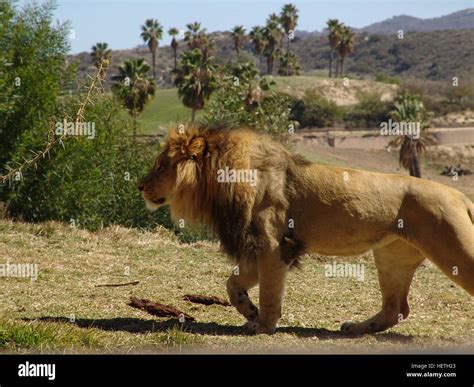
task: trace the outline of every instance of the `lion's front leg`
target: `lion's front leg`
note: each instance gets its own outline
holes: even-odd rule
[[[257,285],[258,281],[258,276],[257,267],[255,262],[245,262],[239,264],[233,271],[227,282],[227,291],[231,303],[247,320],[252,321],[256,319],[259,312],[257,307],[253,304],[248,295],[247,291]]]
[[[281,307],[284,293],[285,283],[289,268],[290,267],[281,260],[279,255],[262,257],[257,264],[259,281],[259,301],[260,313],[254,321],[249,321],[246,325],[246,329],[251,333],[264,334],[274,334],[277,324],[281,316]]]

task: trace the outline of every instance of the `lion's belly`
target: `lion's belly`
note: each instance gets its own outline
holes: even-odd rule
[[[399,206],[384,206],[383,202],[368,206],[366,201],[356,198],[336,205],[315,200],[313,206],[304,210],[294,210],[295,235],[304,242],[309,251],[327,255],[353,255],[363,253],[381,244],[388,243],[398,237],[396,231],[397,217]]]
[[[304,242],[310,252],[316,252],[327,255],[353,255],[363,253],[375,247],[392,241],[397,238],[396,226],[405,191],[405,180],[401,177],[388,177],[382,174],[366,173],[362,171],[349,170],[347,180],[344,178],[346,171],[327,167],[325,176],[321,177],[320,167],[314,166],[316,178],[300,182],[297,193],[291,200],[292,205],[289,211],[289,217],[294,217],[295,231],[295,236]]]
[[[334,238],[326,238],[324,241],[319,238],[310,239],[306,244],[307,248],[306,253],[317,253],[323,255],[349,256],[362,254],[377,247],[383,246],[392,242],[398,238],[394,235],[387,235],[379,238],[362,240],[358,239],[355,240],[351,238],[344,238],[344,240],[340,240],[334,241]]]

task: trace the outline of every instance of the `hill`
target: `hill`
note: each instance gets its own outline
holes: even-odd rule
[[[470,42],[474,42],[474,28],[464,30],[453,30],[406,33],[404,39],[399,39],[395,36],[370,34],[365,32],[357,35],[357,45],[354,53],[347,58],[345,65],[348,74],[357,77],[373,76],[378,73],[406,78],[410,77],[433,80],[450,80],[454,77],[471,77],[474,72],[474,51]],[[292,51],[298,56],[303,73],[311,73],[318,69],[326,73],[330,54],[326,36],[310,34],[303,37],[296,37],[291,46]],[[158,87],[168,87],[172,86],[171,72],[173,65],[173,56],[171,48],[166,46],[158,49],[157,58]],[[212,33],[215,43],[215,58],[221,64],[237,60],[229,32]],[[117,74],[117,67],[126,59],[135,59],[143,57],[151,64],[151,54],[145,47],[126,50],[117,50],[112,52],[112,60],[107,85],[110,86],[110,76]],[[88,52],[68,56],[68,61],[77,63],[79,76],[83,77],[94,70]],[[250,44],[247,44],[242,55],[243,60],[251,60],[260,65],[260,69],[265,72],[265,59],[256,57]],[[185,46],[184,42],[180,42],[180,53]]]
[[[444,30],[449,30],[474,29],[474,8],[463,10],[440,17],[423,19],[406,15],[395,16],[380,22],[375,23],[361,29],[359,31],[375,34],[395,34],[397,31],[402,30],[406,32],[424,32]]]

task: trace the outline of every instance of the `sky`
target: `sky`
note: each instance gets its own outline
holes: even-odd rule
[[[90,51],[91,46],[98,42],[107,42],[112,49],[120,49],[133,48],[142,43],[140,36],[140,27],[147,18],[156,18],[164,27],[165,32],[172,26],[184,30],[187,23],[198,21],[209,31],[218,31],[229,30],[236,25],[243,25],[248,30],[255,25],[262,25],[271,12],[279,13],[283,4],[291,2],[299,9],[300,16],[297,29],[309,31],[322,30],[328,18],[337,18],[348,25],[358,28],[401,14],[424,18],[437,17],[468,8],[474,8],[474,0],[342,0],[289,0],[285,1],[265,0],[209,0],[205,1],[181,0],[174,1],[166,0],[56,0],[57,6],[55,13],[56,19],[62,22],[69,20],[75,33],[71,36],[71,53]],[[168,44],[170,40],[169,36],[165,33],[161,45]],[[19,2],[20,6],[29,0]]]

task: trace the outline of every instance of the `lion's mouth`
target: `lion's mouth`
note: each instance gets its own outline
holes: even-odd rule
[[[159,205],[163,204],[166,200],[166,198],[162,197],[164,198],[160,198],[156,200],[152,200],[154,201],[152,202],[156,204]]]

